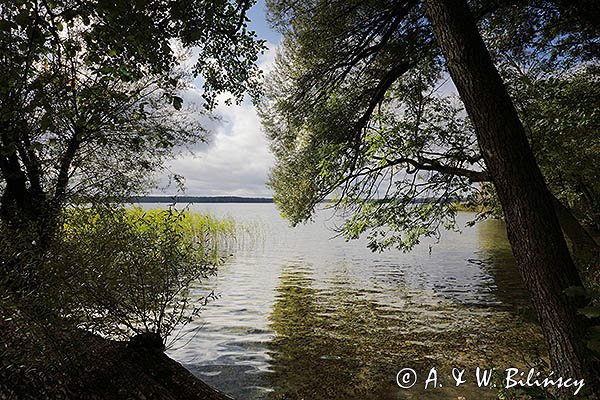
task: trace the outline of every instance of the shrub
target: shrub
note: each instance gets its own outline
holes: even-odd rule
[[[167,210],[116,209],[96,207],[92,209],[76,208],[67,210],[62,234],[50,254],[48,264],[56,280],[67,283],[68,287],[60,284],[55,286],[59,291],[49,295],[62,299],[63,314],[87,330],[110,338],[125,339],[138,335],[151,333],[165,340],[178,327],[190,322],[214,295],[210,292],[202,294],[198,284],[216,273],[218,264],[222,261],[220,249],[233,239],[236,227],[232,220],[221,220],[185,211]]]

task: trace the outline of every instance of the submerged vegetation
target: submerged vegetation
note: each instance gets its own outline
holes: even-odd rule
[[[290,265],[283,269],[277,289],[277,298],[270,316],[271,328],[278,334],[268,346],[272,357],[273,372],[267,376],[273,387],[277,388],[267,399],[347,399],[358,398],[371,400],[394,398],[394,393],[409,393],[419,399],[455,399],[460,397],[484,399],[497,398],[499,389],[479,388],[471,381],[466,387],[457,387],[450,378],[452,368],[464,368],[471,373],[476,367],[489,368],[508,365],[548,371],[547,358],[543,351],[543,339],[538,325],[523,313],[515,313],[510,307],[490,309],[482,307],[475,310],[448,298],[432,296],[429,301],[421,302],[426,296],[398,296],[387,303],[371,289],[362,289],[349,279],[334,289],[323,289],[312,268]],[[422,380],[409,391],[399,391],[391,372],[406,366],[415,368]],[[444,387],[424,389],[423,382],[430,368],[436,368]],[[547,398],[530,396],[537,392],[526,387],[525,393],[522,389],[506,391],[504,399]],[[502,255],[496,249],[489,254]],[[353,307],[343,307],[343,303],[351,303]]]
[[[389,248],[412,249],[422,237],[437,237],[444,228],[455,226],[456,208],[450,204],[456,198],[465,199],[503,216],[521,277],[529,290],[547,344],[553,369],[560,375],[585,377],[594,396],[600,397],[600,382],[593,372],[600,364],[600,354],[591,352],[588,344],[594,322],[582,316],[582,308],[595,306],[584,294],[582,270],[598,276],[600,247],[589,236],[585,228],[597,228],[599,192],[597,171],[600,165],[598,133],[598,7],[585,1],[577,7],[553,0],[510,2],[451,0],[400,1],[392,0],[269,0],[270,19],[283,37],[275,67],[268,80],[260,114],[276,160],[269,179],[276,204],[293,225],[310,220],[319,201],[336,195],[334,205],[346,218],[340,230],[349,239],[365,237],[373,251]],[[436,200],[416,205],[413,200],[424,197]],[[556,396],[567,400],[572,394],[562,390]],[[571,254],[563,234],[573,242]]]

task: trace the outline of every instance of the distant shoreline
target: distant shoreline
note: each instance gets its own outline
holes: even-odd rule
[[[141,196],[139,197],[134,197],[129,201],[132,203],[208,203],[273,203],[273,198],[251,197],[227,196]]]
[[[274,203],[273,198],[263,197],[222,196],[136,196],[138,197],[133,197],[127,202],[132,204],[141,203],[162,203],[166,204],[181,203]],[[458,199],[450,203],[455,204],[457,211],[477,211],[473,206],[467,205],[464,200]],[[414,199],[410,202],[413,204],[420,204],[432,202],[435,202],[435,199],[425,198]],[[333,201],[330,199],[324,199],[318,203],[329,203]]]

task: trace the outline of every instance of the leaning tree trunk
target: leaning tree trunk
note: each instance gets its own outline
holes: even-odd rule
[[[571,258],[554,210],[552,197],[544,182],[526,138],[524,130],[513,104],[484,44],[465,0],[426,0],[426,8],[438,43],[444,54],[449,72],[465,105],[468,114],[474,125],[479,145],[502,206],[506,221],[508,236],[521,275],[528,289],[548,346],[553,368],[556,374],[565,378],[585,378],[588,388],[596,378],[593,373],[592,362],[584,342],[585,324],[577,314],[577,308],[581,306],[582,299],[575,299],[565,296],[564,289],[573,286],[582,286],[581,280]],[[572,398],[573,390],[558,393],[563,398]]]

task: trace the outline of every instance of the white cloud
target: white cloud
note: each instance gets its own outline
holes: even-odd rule
[[[258,61],[258,64],[262,71],[266,74],[272,71],[275,65],[275,58],[280,44],[270,43],[272,42],[266,42],[267,49],[264,54],[262,54]]]
[[[230,106],[219,105],[214,113],[221,118],[217,121],[207,121],[206,125],[211,131],[208,145],[194,146],[193,155],[186,151],[168,164],[169,172],[185,176],[186,195],[205,195],[272,196],[271,192],[265,185],[269,170],[275,161],[268,148],[268,142],[263,131],[255,108],[248,100],[242,104]],[[268,43],[268,49],[259,60],[259,65],[266,73],[273,67],[276,44]],[[200,103],[201,89],[194,87],[184,94],[185,101]],[[165,186],[168,179],[166,174],[161,174],[158,178],[159,186]],[[165,188],[163,193],[156,190],[154,194],[172,194],[176,188]]]

